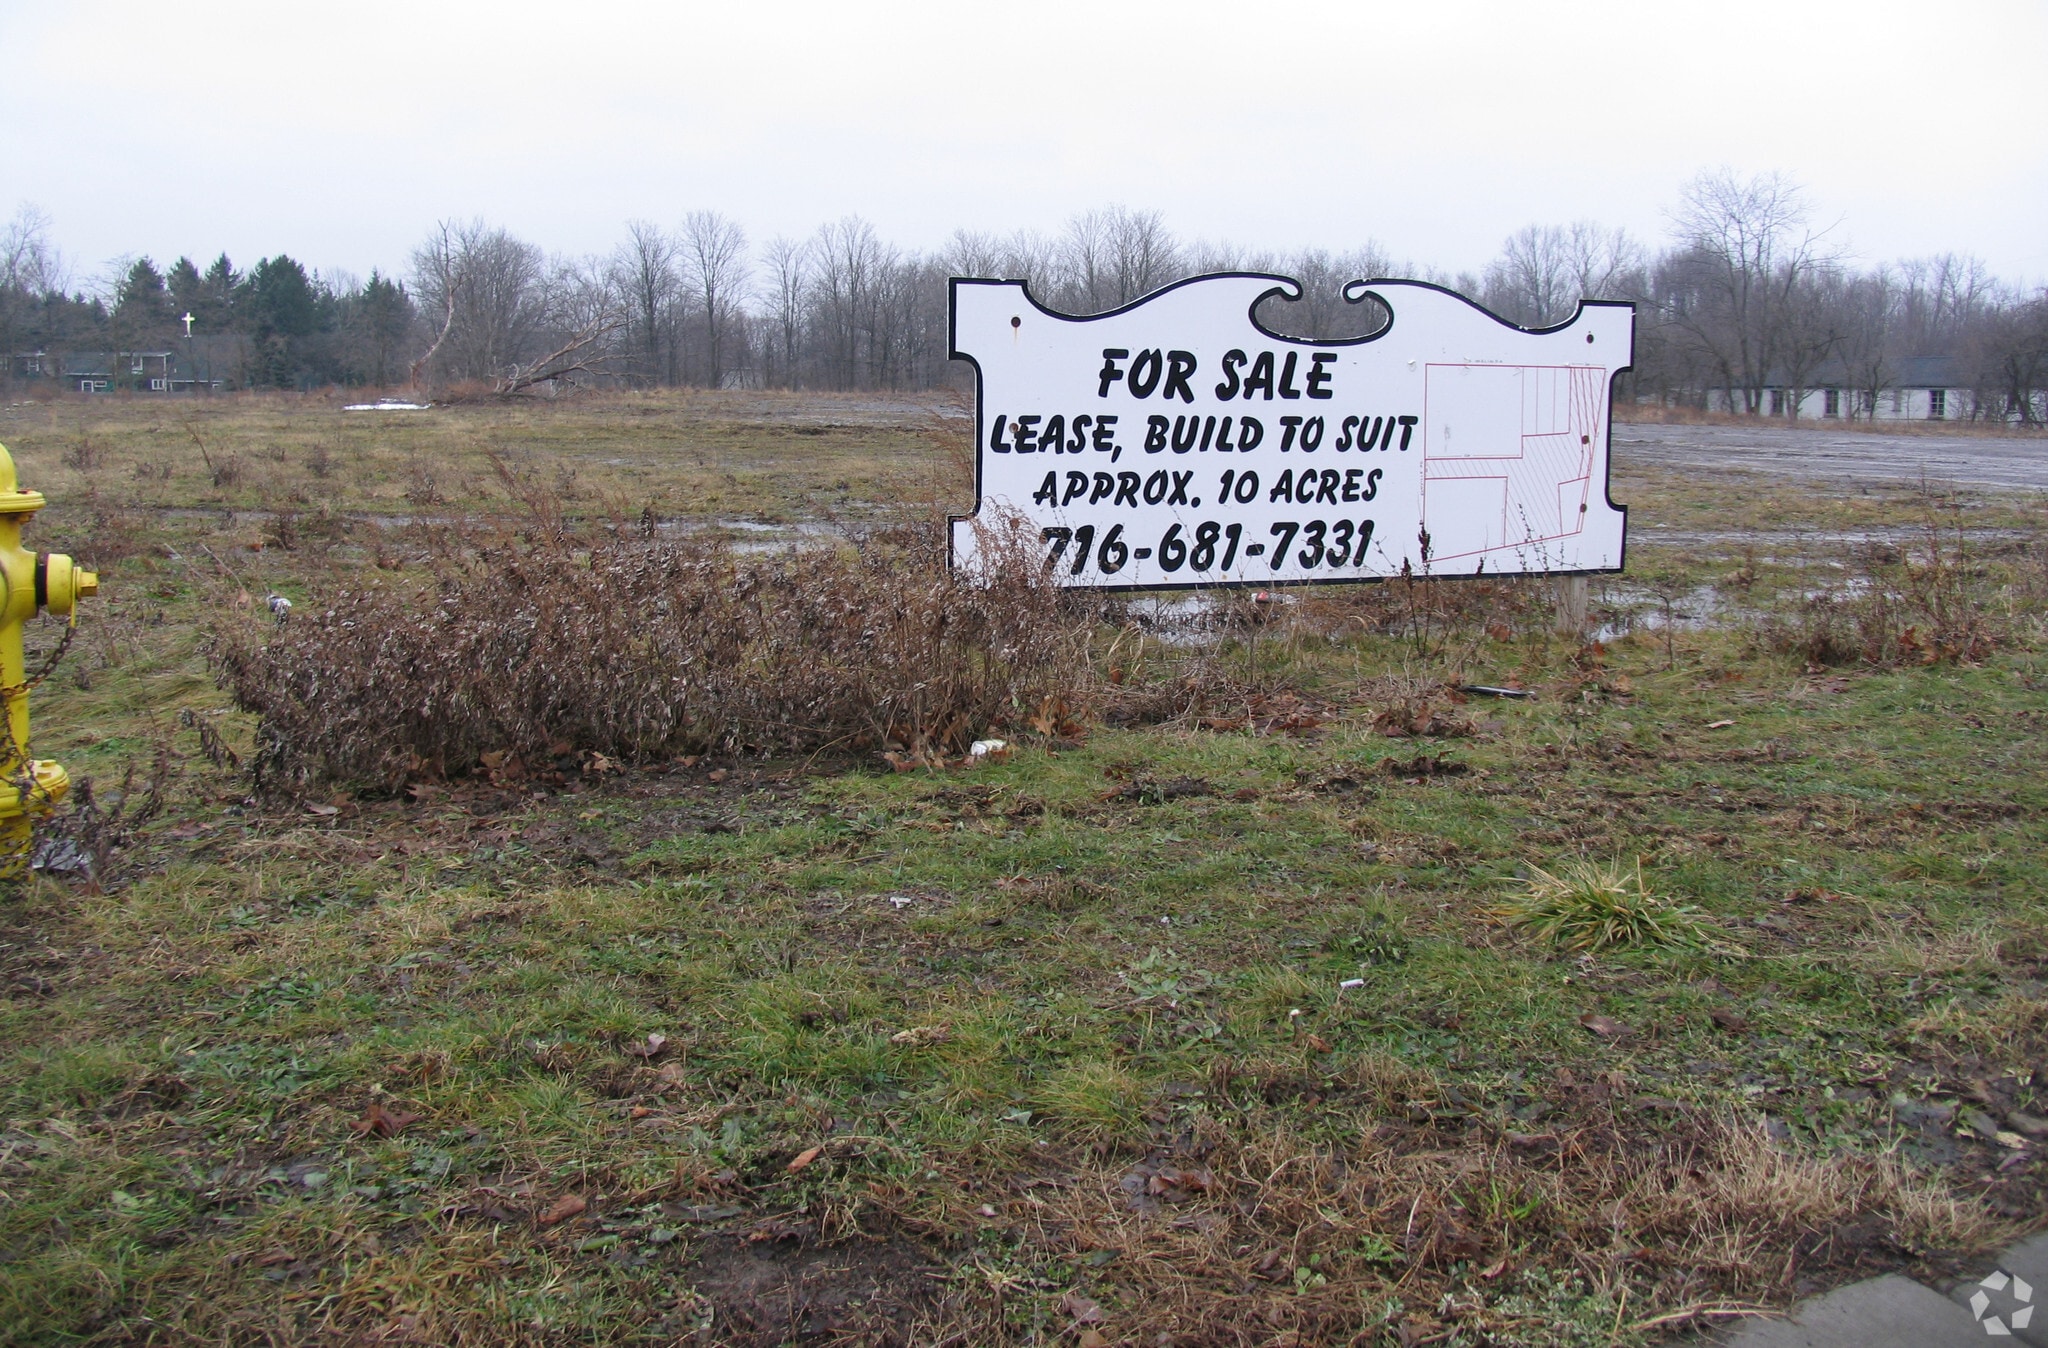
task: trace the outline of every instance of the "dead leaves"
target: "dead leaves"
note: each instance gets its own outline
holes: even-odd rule
[[[1429,779],[1466,774],[1470,770],[1468,765],[1441,754],[1435,755],[1422,754],[1410,760],[1389,759],[1385,761],[1385,769],[1389,775],[1412,784]]]
[[[421,1115],[387,1107],[382,1101],[371,1100],[361,1118],[349,1121],[348,1127],[359,1135],[386,1138],[395,1137],[411,1124],[418,1121]]]
[[[895,772],[904,773],[921,770],[934,772],[975,768],[1009,761],[1015,749],[1008,741],[998,739],[978,739],[971,744],[967,755],[958,759],[951,759],[937,749],[908,752],[895,749],[884,750],[881,756]]]
[[[1060,1301],[1060,1312],[1076,1325],[1091,1325],[1103,1323],[1106,1319],[1106,1314],[1098,1302],[1077,1290],[1069,1290]]]
[[[787,1173],[795,1174],[805,1169],[815,1162],[823,1153],[824,1147],[815,1145],[802,1151],[789,1162],[785,1168]]]
[[[1427,699],[1417,701],[1402,699],[1384,709],[1374,718],[1373,727],[1378,733],[1391,738],[1462,737],[1472,734],[1472,726],[1467,720],[1435,705]]]
[[[541,1226],[553,1226],[584,1213],[588,1207],[588,1202],[582,1195],[570,1194],[559,1198],[539,1219]]]
[[[486,780],[493,786],[512,786],[526,780],[529,774],[519,755],[509,750],[488,751],[479,755],[479,762]]]
[[[1098,796],[1103,803],[1132,803],[1144,805],[1160,805],[1183,799],[1212,796],[1215,792],[1211,784],[1199,778],[1183,776],[1158,781],[1141,774],[1134,776],[1121,787]]]
[[[1119,1183],[1128,1208],[1143,1215],[1154,1215],[1165,1205],[1181,1203],[1214,1193],[1218,1187],[1215,1175],[1207,1166],[1177,1164],[1165,1159],[1154,1158],[1141,1162],[1123,1175]]]
[[[651,1061],[663,1053],[668,1043],[667,1037],[659,1033],[649,1033],[644,1040],[628,1046],[624,1051],[629,1056],[637,1057]]]
[[[1095,1327],[1106,1323],[1107,1314],[1100,1303],[1076,1289],[1071,1289],[1060,1299],[1059,1312],[1068,1320],[1070,1329],[1074,1331],[1077,1348],[1107,1348],[1112,1341],[1103,1331]]]
[[[950,1024],[912,1026],[890,1036],[890,1042],[904,1047],[921,1047],[945,1042],[951,1037]]]
[[[1600,1013],[1589,1012],[1579,1017],[1579,1023],[1598,1037],[1611,1040],[1623,1038],[1633,1033],[1631,1028],[1619,1021]]]
[[[1248,730],[1255,734],[1289,733],[1303,735],[1321,728],[1332,714],[1330,707],[1289,691],[1267,694],[1254,694],[1244,698],[1242,715],[1219,715],[1200,718],[1196,723],[1201,729],[1222,733]]]
[[[1059,740],[1078,741],[1086,738],[1086,727],[1076,720],[1065,700],[1055,696],[1049,696],[1043,699],[1038,709],[1028,720],[1029,727],[1037,734]]]
[[[1209,1192],[1216,1186],[1213,1174],[1208,1169],[1184,1170],[1172,1167],[1163,1167],[1146,1180],[1146,1193],[1173,1202]]]

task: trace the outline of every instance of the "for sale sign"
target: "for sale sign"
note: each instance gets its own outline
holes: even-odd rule
[[[1018,281],[951,281],[952,355],[977,367],[977,511],[952,525],[955,564],[976,567],[981,523],[1021,517],[1040,539],[1050,571],[1064,585],[1120,589],[1365,580],[1400,574],[1561,574],[1620,570],[1626,512],[1608,501],[1610,381],[1632,360],[1633,306],[1588,301],[1569,323],[1536,332],[1512,326],[1449,291],[1415,281],[1354,282],[1346,298],[1371,294],[1391,311],[1391,322],[1368,338],[1314,343],[1272,335],[1252,318],[1255,305],[1270,294],[1298,295],[1295,283],[1272,275],[1220,274],[1185,280],[1115,312],[1081,319],[1044,310]]]

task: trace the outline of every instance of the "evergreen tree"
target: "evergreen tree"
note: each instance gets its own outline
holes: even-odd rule
[[[355,299],[365,357],[363,371],[374,385],[382,386],[389,383],[395,371],[400,346],[414,322],[415,309],[402,284],[394,282],[374,271]]]
[[[148,257],[142,257],[135,262],[117,288],[114,317],[133,342],[162,336],[170,317],[170,298],[164,278]]]
[[[250,273],[236,301],[245,311],[253,340],[251,382],[279,387],[295,387],[311,370],[309,339],[320,329],[321,299],[302,265],[283,254],[261,260]]]
[[[195,327],[210,334],[224,332],[238,327],[234,301],[244,282],[244,277],[234,269],[227,255],[222,252],[205,272],[195,301],[188,309],[195,315]]]
[[[171,318],[182,326],[182,319],[185,314],[192,314],[196,325],[199,315],[195,305],[200,303],[204,282],[195,264],[187,257],[181,256],[167,273],[166,282],[171,302]]]

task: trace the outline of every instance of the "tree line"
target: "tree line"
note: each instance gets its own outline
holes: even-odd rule
[[[1349,251],[1272,252],[1176,237],[1160,213],[1115,206],[1080,213],[1057,232],[956,233],[929,252],[896,246],[856,215],[754,247],[737,221],[716,211],[694,211],[673,226],[634,220],[608,255],[560,256],[483,221],[441,223],[395,275],[319,275],[283,253],[239,271],[224,253],[207,265],[125,258],[93,293],[73,284],[44,217],[26,207],[0,237],[0,342],[10,351],[180,349],[180,343],[208,342],[235,385],[302,388],[328,384],[553,392],[570,385],[918,389],[960,380],[946,356],[946,279],[958,275],[1029,279],[1040,302],[1070,314],[1102,313],[1183,277],[1225,270],[1281,273],[1303,283],[1299,300],[1270,299],[1259,318],[1279,333],[1316,340],[1367,334],[1386,319],[1373,302],[1344,299],[1346,281],[1401,275],[1441,283],[1528,327],[1566,321],[1581,298],[1637,302],[1637,361],[1622,395],[1673,405],[1798,415],[1801,390],[1822,385],[1861,392],[1841,414],[1863,415],[1915,357],[1944,356],[1966,398],[1950,415],[2039,422],[2048,408],[2048,293],[1999,281],[1979,260],[1956,255],[1857,266],[1813,219],[1800,187],[1779,175],[1695,177],[1670,213],[1668,237],[1654,243],[1590,222],[1522,228],[1481,272],[1453,274],[1393,257],[1369,238]]]
[[[47,218],[25,206],[0,235],[0,339],[19,377],[18,357],[33,353],[169,351],[187,355],[189,335],[229,385],[300,388],[332,384],[382,385],[402,377],[417,323],[417,308],[404,283],[374,271],[366,281],[320,277],[286,254],[266,257],[242,271],[223,253],[203,268],[186,256],[161,269],[148,257],[122,260],[100,294],[74,287],[65,261],[50,242]]]

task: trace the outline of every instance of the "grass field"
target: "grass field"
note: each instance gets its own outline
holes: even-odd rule
[[[25,1343],[1639,1343],[1885,1268],[1956,1269],[2048,1213],[2048,642],[2048,524],[2040,501],[1618,469],[1611,495],[1631,509],[1630,575],[1594,583],[1597,644],[1556,636],[1546,581],[1496,587],[1484,603],[1374,586],[1182,630],[1147,599],[1103,611],[1083,696],[998,763],[898,773],[873,753],[595,764],[259,798],[244,772],[256,727],[216,686],[201,649],[211,627],[264,625],[271,592],[311,611],[338,586],[424,574],[447,521],[517,513],[538,492],[574,515],[755,536],[963,500],[967,458],[953,403],[702,393],[352,415],[321,399],[52,402],[0,411],[24,484],[50,496],[28,545],[72,551],[104,577],[62,667],[34,693],[36,749],[94,782],[100,876],[38,879],[0,904],[0,1338]],[[1509,916],[1544,883],[1582,912],[1588,888],[1657,915],[1671,939],[1577,949]],[[1856,659],[1851,636],[1882,620],[1888,658]],[[1526,687],[1526,701],[1456,694],[1470,683]]]

